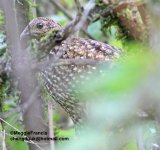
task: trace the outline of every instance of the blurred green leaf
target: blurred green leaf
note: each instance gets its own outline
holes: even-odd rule
[[[15,141],[12,141],[12,143],[10,143],[10,148],[11,146],[12,150],[29,150],[28,146],[27,146],[26,142],[21,142],[17,141],[19,142]]]
[[[131,54],[127,56],[122,57],[118,62],[114,64],[112,68],[103,68],[101,69],[105,72],[103,76],[102,75],[101,77],[99,73],[94,74],[96,75],[91,76],[91,80],[88,81],[90,82],[85,83],[86,85],[78,87],[78,89],[82,89],[82,99],[90,98],[95,98],[101,96],[107,95],[111,95],[115,96],[118,94],[120,94],[128,92],[132,90],[136,87],[143,83],[144,80],[147,72],[148,72],[151,66],[151,61],[152,57],[146,53],[138,53],[136,54]]]
[[[73,128],[69,129],[64,129],[66,130],[62,129],[56,129],[56,134],[57,132],[56,136],[59,137],[63,137],[61,138],[65,137],[69,137],[68,138],[75,136],[75,129],[71,129]]]
[[[136,141],[134,140],[130,141],[123,149],[124,150],[138,150]]]

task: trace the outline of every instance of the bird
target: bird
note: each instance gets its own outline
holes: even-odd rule
[[[52,98],[67,112],[73,121],[74,124],[77,125],[83,123],[87,119],[85,103],[80,100],[79,95],[80,92],[76,89],[77,85],[83,83],[84,86],[87,80],[89,80],[89,75],[98,70],[96,65],[84,64],[77,64],[73,62],[69,64],[55,65],[54,60],[50,65],[46,67],[40,72],[44,85]],[[97,61],[104,61],[108,62],[118,58],[121,56],[121,49],[102,42],[90,39],[78,37],[72,37],[74,36],[66,38],[68,39],[63,40],[57,45],[50,50],[47,55],[50,56],[56,56],[61,50],[60,60],[85,60],[87,59]],[[39,39],[45,37],[52,30],[53,30],[52,34],[56,34],[57,30],[62,30],[62,26],[53,20],[45,17],[39,17],[30,21],[29,23],[22,32],[20,36],[21,39],[27,36],[30,36],[34,38]]]

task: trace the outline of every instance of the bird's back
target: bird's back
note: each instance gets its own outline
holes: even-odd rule
[[[50,94],[54,99],[54,100],[62,106],[70,116],[72,119],[74,123],[78,123],[85,119],[86,118],[85,109],[84,103],[81,102],[78,97],[79,91],[77,88],[77,84],[81,84],[85,85],[89,79],[89,75],[98,70],[96,66],[97,65],[92,64],[92,65],[86,62],[84,63],[75,63],[81,60],[85,60],[87,59],[97,61],[109,61],[119,57],[120,55],[120,51],[119,49],[104,43],[93,40],[80,38],[69,38],[61,43],[61,44],[57,46],[50,52],[50,56],[54,56],[58,55],[59,52],[61,52],[59,56],[61,60],[67,60],[71,59],[75,60],[75,61],[67,63],[57,64],[51,62],[51,64],[41,72],[42,77],[46,87]]]

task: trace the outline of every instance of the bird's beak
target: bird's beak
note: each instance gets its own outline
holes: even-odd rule
[[[28,26],[27,26],[20,35],[20,40],[21,40],[29,36],[30,36],[30,34]]]

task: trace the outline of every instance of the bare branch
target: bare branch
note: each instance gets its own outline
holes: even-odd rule
[[[84,11],[80,21],[79,22],[76,26],[74,30],[74,32],[75,32],[81,29],[87,20],[89,15],[90,11],[94,8],[95,4],[94,0],[90,0],[86,5],[84,9]],[[79,11],[79,13],[81,13],[80,10]],[[81,8],[77,8],[79,9]]]
[[[1,130],[0,128],[0,145],[0,150],[7,150],[5,142],[5,130]],[[0,127],[1,129],[2,127],[2,125],[0,121]]]
[[[16,131],[21,132],[23,131],[18,130],[18,129],[8,122],[1,118],[0,117],[0,121],[2,121],[3,122]],[[43,150],[39,145],[31,140],[29,140],[30,142],[31,143],[35,145],[36,147],[37,148],[41,150]],[[26,137],[28,136],[23,136]],[[26,142],[27,142],[27,141],[26,140]]]
[[[38,71],[41,71],[45,69],[47,67],[51,65],[52,67],[54,66],[69,65],[73,64],[78,65],[83,65],[98,66],[98,65],[102,66],[104,65],[106,67],[111,65],[112,63],[112,61],[101,61],[89,59],[61,59],[58,57],[53,57],[49,60],[45,60],[34,65],[36,66],[33,66],[33,70],[34,69]]]
[[[73,18],[69,12],[67,11],[66,10],[62,5],[55,0],[50,0],[51,3],[55,6],[61,11],[62,11],[65,16],[70,20],[74,19]]]
[[[69,12],[59,3],[55,0],[50,0],[51,3],[55,6],[61,11],[62,11],[65,16],[70,20],[74,19],[73,18]],[[86,35],[91,39],[94,39],[86,30],[82,29],[82,32]],[[81,15],[83,14],[81,14],[83,11],[82,7],[78,8],[80,6],[77,6],[77,2],[76,1],[77,10],[82,12],[80,14]],[[79,2],[79,4],[80,4],[80,3]]]
[[[30,66],[34,63],[32,59],[29,51],[25,50],[19,40],[19,29],[17,23],[17,18],[16,14],[14,10],[14,1],[12,2],[9,0],[4,0],[2,1],[4,8],[6,24],[6,28],[8,44],[8,48],[11,54],[12,60],[11,64],[12,66],[12,78],[14,82],[13,83],[17,82],[18,80],[18,85],[17,87],[20,92],[20,95],[17,95],[20,97],[21,103],[22,105],[27,103],[30,98],[31,98],[32,104],[28,108],[23,115],[24,124],[27,131],[34,131],[35,129],[39,131],[46,130],[46,127],[42,121],[43,113],[42,105],[42,101],[40,97],[39,89],[37,90],[38,92],[33,93],[32,97],[30,97],[31,93],[36,89],[38,83],[36,79],[35,73]],[[34,150],[38,150],[36,146],[32,144],[29,144],[30,149]]]
[[[80,14],[83,12],[83,8],[82,8],[79,0],[75,0],[75,2],[77,9],[77,13]]]
[[[80,5],[78,1],[76,2],[78,6],[77,5],[78,10],[77,14],[74,20],[65,26],[63,27],[62,31],[58,32],[58,37],[62,37],[59,39],[63,40],[67,38],[67,37],[75,32],[79,31],[85,23],[87,20],[89,13],[91,10],[92,8],[93,10],[94,5],[91,5],[95,2],[91,0],[92,1],[89,1],[86,5],[86,6],[82,14],[81,9],[79,5]]]
[[[49,123],[49,137],[54,137],[54,133],[53,126],[54,128],[53,119],[53,108],[52,103],[48,102],[48,109]],[[51,150],[55,150],[55,144],[53,140],[50,141],[50,146]]]

